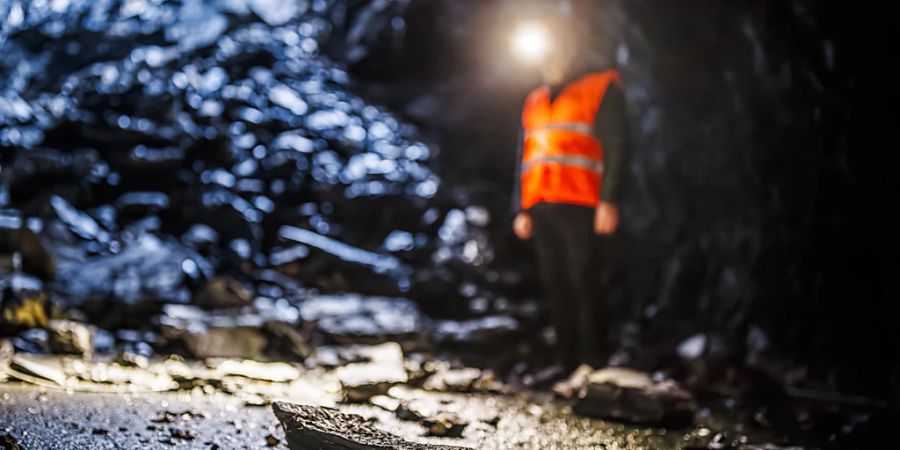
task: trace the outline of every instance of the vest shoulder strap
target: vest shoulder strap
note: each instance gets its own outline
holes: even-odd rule
[[[603,100],[611,84],[615,84],[617,86],[621,86],[621,78],[618,70],[612,69],[596,72],[587,75],[576,82],[588,93],[588,97],[593,99],[595,103],[595,113],[601,107]]]

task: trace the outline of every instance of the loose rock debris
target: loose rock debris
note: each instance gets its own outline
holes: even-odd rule
[[[0,436],[0,445],[2,445],[4,450],[23,450],[23,448],[19,445],[17,440],[11,435],[7,434]]]
[[[205,414],[192,411],[175,412],[169,411],[162,411],[157,416],[150,420],[155,423],[174,423],[178,421],[190,421],[199,418],[205,418]]]
[[[542,400],[534,403],[525,396],[514,414],[499,407],[496,395],[512,398],[516,390],[493,379],[490,372],[415,355],[408,357],[396,342],[372,346],[359,345],[330,348],[336,356],[334,368],[214,358],[201,362],[172,357],[165,359],[154,357],[146,368],[126,367],[111,361],[85,360],[79,355],[40,356],[7,352],[7,373],[13,378],[46,387],[85,392],[190,392],[192,396],[225,396],[239,400],[238,408],[268,406],[288,417],[282,398],[309,405],[307,409],[292,410],[306,418],[300,430],[288,435],[289,446],[328,442],[349,446],[386,441],[398,448],[443,448],[420,443],[417,439],[437,439],[443,445],[454,439],[468,446],[508,426],[532,429],[549,420],[560,420],[561,411]],[[576,371],[569,380],[557,386],[559,393],[570,397],[575,411],[583,415],[658,426],[673,426],[673,417],[693,419],[692,401],[671,382],[628,369],[595,369],[585,366]],[[154,432],[153,442],[172,445],[197,438],[195,424],[209,423],[208,413],[192,406],[188,409],[164,408],[144,419],[146,430]],[[708,428],[702,428],[694,440],[705,445],[717,445]],[[566,442],[564,436],[546,436],[547,442]],[[234,433],[243,434],[241,422],[234,421]],[[395,436],[383,431],[395,428],[403,432]],[[348,429],[356,430],[357,434],[342,434]]]

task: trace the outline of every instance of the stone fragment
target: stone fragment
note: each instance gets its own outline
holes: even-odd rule
[[[441,412],[434,416],[429,417],[422,421],[426,428],[429,436],[453,438],[460,438],[464,430],[468,425],[468,422],[463,421],[458,415],[447,412]]]
[[[680,357],[686,360],[693,360],[702,356],[708,346],[706,334],[697,334],[682,341],[677,347],[677,352]]]
[[[437,322],[434,332],[435,339],[438,343],[454,345],[479,350],[490,350],[507,345],[515,340],[520,328],[520,321],[508,316],[497,315],[462,321],[445,320]]]
[[[142,217],[150,214],[154,214],[169,207],[170,200],[167,194],[160,192],[127,192],[119,197],[116,201],[115,205],[120,215],[127,216]]]
[[[262,359],[302,361],[313,351],[304,333],[294,325],[298,318],[298,311],[284,300],[275,301],[260,297],[249,305],[242,308],[207,310],[191,305],[168,304],[163,306],[163,313],[156,318],[162,326],[162,338],[171,344],[181,342],[194,355],[201,358],[214,357],[261,360]]]
[[[196,439],[196,433],[194,430],[186,428],[173,427],[169,429],[170,435],[172,439],[181,440],[186,440],[190,441]]]
[[[346,450],[451,450],[462,448],[448,446],[414,443],[375,428],[371,423],[361,416],[343,413],[331,408],[292,404],[283,402],[274,402],[273,411],[285,429],[288,445],[291,450],[314,450],[323,449]]]
[[[576,400],[573,410],[578,414],[588,416],[656,426],[681,427],[689,425],[696,410],[696,404],[692,395],[671,379],[656,379],[643,372],[624,368],[607,368],[596,371],[580,368],[569,379],[554,389],[563,394],[571,392]]]
[[[39,384],[43,381],[49,381],[57,385],[62,386],[66,384],[66,374],[57,360],[52,360],[45,358],[34,358],[19,354],[14,354],[9,365],[9,376],[26,382]]]
[[[475,368],[463,368],[461,369],[453,369],[439,370],[428,378],[423,385],[424,389],[442,392],[470,392],[476,388],[476,384],[482,378],[482,370]]]
[[[49,353],[48,332],[45,328],[32,328],[21,331],[16,337],[12,338],[12,342],[16,351],[34,354],[40,354]]]
[[[566,379],[556,383],[553,387],[553,392],[562,397],[568,399],[572,398],[587,385],[589,376],[595,371],[590,365],[582,364]]]
[[[2,446],[4,450],[24,450],[22,446],[18,442],[15,437],[10,434],[5,434],[0,437],[0,446]]]
[[[9,220],[0,224],[0,254],[7,253],[11,254],[20,253],[22,258],[22,268],[29,273],[49,278],[55,274],[58,268],[58,264],[49,244],[45,239],[23,224],[20,217],[15,217],[16,224]],[[0,222],[2,222],[4,216],[0,215]]]
[[[253,299],[253,292],[241,283],[233,278],[225,276],[219,276],[209,281],[201,290],[196,297],[194,303],[199,306],[206,308],[220,308],[239,307],[248,305]]]
[[[47,299],[45,292],[24,292],[20,295],[6,299],[2,298],[3,291],[0,290],[0,322],[1,325],[10,329],[44,327],[47,323],[47,315],[46,311]]]
[[[351,267],[357,265],[367,267],[376,274],[384,274],[399,279],[409,276],[410,268],[396,257],[368,251],[311,231],[293,226],[285,225],[280,228],[278,233],[281,238],[309,246],[334,257]]]
[[[301,244],[285,248],[273,249],[269,256],[269,261],[272,266],[283,266],[294,263],[307,257],[310,253],[309,247]],[[283,272],[287,270],[287,268],[278,268]]]
[[[283,25],[293,19],[306,8],[306,0],[250,0],[248,3],[249,9],[261,19],[270,25],[277,26]]]
[[[190,294],[185,283],[188,279],[196,277],[211,277],[213,270],[211,264],[193,251],[174,242],[166,241],[151,235],[144,235],[118,254],[95,258],[83,263],[67,265],[61,268],[57,278],[57,289],[67,297],[75,301],[96,300],[113,300],[129,304],[133,304],[143,301],[168,301],[176,303],[185,303],[189,300]]]
[[[195,419],[202,419],[206,417],[205,413],[186,410],[181,412],[165,410],[166,411],[161,411],[150,421],[156,423],[175,423],[179,421],[191,421]]]
[[[426,414],[421,410],[408,401],[403,401],[394,411],[396,415],[400,420],[418,422],[423,422],[426,418]]]
[[[92,346],[95,354],[99,354],[110,355],[114,354],[115,347],[116,343],[115,338],[112,333],[102,328],[90,327],[90,330],[93,331],[92,338]]]
[[[404,383],[408,381],[408,376],[403,363],[403,354],[399,345],[395,343],[388,343],[371,347],[368,353],[370,359],[368,362],[354,363],[339,367],[336,371],[336,375],[342,386],[346,402],[359,402],[366,401],[373,396],[385,394],[390,387],[399,383]]]
[[[461,437],[464,430],[469,424],[469,420],[464,419],[445,401],[429,397],[415,397],[401,401],[399,406],[393,411],[400,420],[419,422],[424,426],[429,436],[455,438]],[[479,411],[479,413],[486,413],[482,419],[486,421],[494,421],[497,416],[487,411]]]
[[[80,356],[84,358],[90,358],[93,354],[94,350],[93,343],[93,331],[89,326],[76,322],[68,320],[52,320],[47,323],[48,339],[48,343],[51,351],[58,354],[72,354]]]
[[[5,339],[0,339],[0,382],[4,381],[7,377],[7,373],[15,351],[13,345],[9,340]]]
[[[186,245],[198,251],[207,250],[212,246],[219,242],[219,235],[216,230],[209,226],[204,224],[194,224],[181,237],[181,241]]]
[[[150,363],[149,358],[143,355],[128,351],[121,351],[116,357],[114,362],[124,367],[131,367],[145,369],[149,367]]]
[[[314,322],[319,330],[342,342],[373,342],[418,340],[424,332],[425,319],[414,303],[408,299],[381,297],[368,297],[351,294],[346,295],[324,296],[311,298],[300,305],[300,315],[304,321]]]
[[[270,344],[267,351],[281,357],[295,359],[303,361],[313,353],[313,348],[304,335],[292,324],[274,320],[269,320],[264,325],[264,329],[270,338]]]
[[[185,345],[192,355],[198,358],[229,358],[258,360],[263,358],[264,352],[268,344],[267,336],[259,329],[254,327],[210,327],[203,331],[191,332],[186,333],[182,338]]]
[[[252,379],[275,382],[289,382],[297,379],[300,375],[300,371],[289,364],[283,363],[262,363],[250,360],[225,360],[218,364],[215,369],[225,375],[240,376]]]
[[[369,398],[369,403],[390,412],[395,412],[401,407],[401,403],[398,399],[385,395],[376,395]]]
[[[70,231],[82,239],[104,242],[109,239],[109,234],[89,215],[77,209],[62,197],[54,195],[50,199],[50,204],[60,221],[69,227]]]

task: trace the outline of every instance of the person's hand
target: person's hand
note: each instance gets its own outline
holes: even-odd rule
[[[619,214],[616,206],[608,202],[601,202],[595,210],[594,225],[594,232],[599,235],[608,235],[612,234],[617,230],[619,221]]]
[[[514,231],[517,237],[522,240],[527,240],[531,238],[533,230],[531,217],[528,213],[520,212],[515,217],[513,225]]]

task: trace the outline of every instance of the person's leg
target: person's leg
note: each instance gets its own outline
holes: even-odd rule
[[[597,238],[593,231],[594,209],[583,207],[569,206],[565,222],[565,237],[563,244],[566,250],[568,283],[574,295],[574,308],[577,312],[575,319],[571,326],[577,330],[578,356],[581,361],[595,364],[601,362],[603,337],[607,331],[605,312],[602,307],[604,298],[597,291],[599,272],[597,266]]]
[[[574,324],[577,311],[575,298],[577,294],[571,288],[570,278],[567,272],[569,263],[565,246],[560,244],[569,230],[563,226],[566,222],[565,210],[562,205],[546,204],[538,204],[530,210],[534,228],[533,237],[537,259],[537,264],[546,294],[546,303],[550,316],[550,320],[556,335],[556,344],[560,364],[573,367],[578,363],[578,351],[577,330]]]
[[[610,327],[612,322],[608,305],[608,295],[604,288],[604,282],[603,278],[605,257],[604,253],[607,249],[604,244],[608,238],[598,237],[592,233],[588,247],[591,253],[586,264],[582,281],[584,296],[581,301],[588,306],[588,312],[593,319],[593,331],[590,338],[594,340],[596,348],[592,356],[599,362],[606,364],[611,350],[611,334]]]

